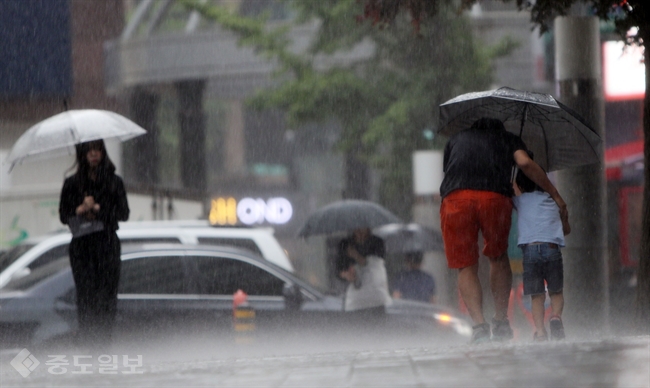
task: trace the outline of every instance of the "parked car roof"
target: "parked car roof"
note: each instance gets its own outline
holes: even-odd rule
[[[117,233],[123,243],[127,240],[140,242],[227,245],[248,249],[258,254],[267,260],[289,271],[293,271],[293,266],[285,251],[274,236],[272,228],[213,227],[206,221],[194,220],[185,221],[150,221],[121,223]],[[66,230],[29,238],[7,252],[0,257],[0,289],[15,276],[22,276],[34,267],[68,254],[67,247],[71,239],[71,234]]]

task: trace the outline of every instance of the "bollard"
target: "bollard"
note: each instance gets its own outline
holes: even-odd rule
[[[235,334],[235,343],[240,344],[248,344],[254,342],[255,322],[255,311],[249,304],[247,300],[247,294],[240,289],[233,295],[233,327]]]

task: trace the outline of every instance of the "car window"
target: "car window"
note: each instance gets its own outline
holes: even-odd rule
[[[56,260],[63,258],[69,259],[69,245],[70,244],[66,243],[55,247],[45,252],[38,257],[27,266],[32,270],[37,268],[50,263]]]
[[[120,278],[118,292],[124,294],[182,294],[187,292],[185,274],[181,257],[173,256],[163,256],[161,257],[153,256],[122,261]]]
[[[61,271],[70,268],[69,259],[66,257],[51,262],[45,265],[40,266],[27,275],[26,276],[11,280],[2,290],[4,291],[13,290],[27,290],[41,281]]]
[[[198,240],[199,244],[215,245],[222,246],[230,246],[238,248],[246,249],[261,256],[263,256],[259,248],[255,242],[251,239],[243,238],[226,238],[204,237],[199,237]]]
[[[21,244],[14,247],[0,256],[0,272],[4,271],[8,267],[26,252],[30,249],[36,245],[34,244]]]
[[[199,289],[201,294],[225,295],[233,295],[237,290],[241,289],[249,295],[282,296],[284,281],[263,269],[249,263],[234,259],[218,257],[204,257],[199,256],[186,258],[196,267],[199,276],[198,283]]]

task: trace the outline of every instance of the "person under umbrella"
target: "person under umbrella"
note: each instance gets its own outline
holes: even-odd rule
[[[338,255],[334,264],[334,275],[347,282],[346,286],[344,307],[345,311],[353,311],[362,314],[377,315],[382,316],[385,312],[385,306],[391,302],[388,287],[387,274],[383,258],[385,254],[385,248],[383,240],[371,234],[371,229],[388,224],[401,222],[399,218],[383,207],[370,201],[347,199],[331,203],[311,213],[306,221],[298,232],[298,236],[306,238],[313,235],[350,231],[354,231],[339,244]]]
[[[348,282],[345,295],[345,311],[353,311],[363,314],[382,316],[385,312],[385,306],[391,302],[388,287],[388,279],[384,261],[385,249],[383,240],[371,234],[370,228],[358,228],[353,231],[352,235],[340,242],[337,262],[335,266],[336,272],[340,277]]]
[[[130,211],[122,178],[115,174],[115,167],[109,157],[103,140],[97,140],[76,145],[76,173],[65,179],[60,198],[59,211],[60,221],[70,227],[73,236],[69,248],[70,263],[76,288],[76,298],[78,321],[77,341],[82,345],[95,346],[103,346],[109,343],[116,315],[118,286],[121,262],[121,245],[116,233],[119,221],[127,221]]]
[[[469,128],[458,133],[449,139],[445,147],[443,161],[444,178],[440,188],[442,200],[440,211],[442,232],[448,267],[458,269],[458,289],[474,323],[472,339],[473,343],[495,340],[507,340],[514,337],[507,315],[508,303],[512,285],[512,273],[507,251],[513,206],[512,197],[514,193],[511,181],[512,170],[516,166],[527,176],[551,196],[558,206],[561,219],[568,224],[568,212],[566,204],[541,167],[529,157],[526,146],[519,136],[507,132],[501,120],[490,118],[480,118]],[[490,259],[490,284],[495,307],[495,314],[492,320],[493,328],[485,321],[482,305],[482,291],[478,273],[478,234],[481,230],[484,240],[483,254]]]

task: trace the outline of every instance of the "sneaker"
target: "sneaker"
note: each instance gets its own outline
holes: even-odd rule
[[[509,340],[513,338],[513,331],[509,323],[508,319],[503,320],[501,321],[493,319],[492,321],[493,325],[492,334],[492,340],[497,341],[504,341]]]
[[[558,316],[555,316],[551,317],[549,322],[550,330],[550,335],[552,340],[561,340],[565,338],[565,334],[563,324],[561,318]]]
[[[473,330],[472,337],[470,343],[472,344],[476,344],[490,342],[490,324],[484,323],[473,326]]]
[[[548,340],[548,336],[546,333],[542,334],[538,334],[536,331],[533,336],[533,341],[536,342],[545,342]]]

